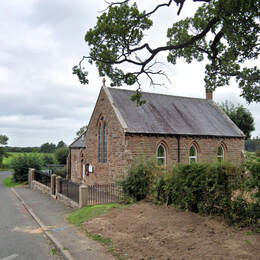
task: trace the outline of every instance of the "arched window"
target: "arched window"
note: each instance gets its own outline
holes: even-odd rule
[[[196,145],[192,145],[189,152],[189,164],[194,163],[198,162],[197,161],[197,150],[195,146]]]
[[[103,133],[102,129],[102,125],[100,122],[98,130],[98,162],[102,162],[102,150],[103,142],[103,138],[102,131]]]
[[[157,157],[156,155],[157,160],[157,164],[160,165],[165,165],[166,163],[166,150],[163,144],[160,144],[157,149]]]
[[[107,126],[104,121],[104,118],[102,117],[98,125],[98,162],[102,162],[106,163],[107,161],[107,144],[108,140],[107,133]]]
[[[107,127],[105,123],[104,125],[104,139],[103,154],[103,161],[104,163],[107,162]]]
[[[220,162],[224,161],[224,149],[222,145],[218,147],[218,151],[217,156],[218,161]]]

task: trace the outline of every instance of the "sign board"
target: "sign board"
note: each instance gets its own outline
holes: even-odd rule
[[[94,169],[94,168],[90,163],[88,167],[88,172],[91,173],[93,173]]]

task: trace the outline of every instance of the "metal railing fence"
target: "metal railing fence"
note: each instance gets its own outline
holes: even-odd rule
[[[79,203],[79,190],[80,184],[76,183],[70,181],[65,179],[61,179],[60,188],[60,193],[74,201],[78,203]]]
[[[35,170],[35,180],[49,187],[51,187],[51,174],[47,171],[39,170]]]
[[[113,183],[109,184],[102,184],[88,185],[88,204],[91,205],[102,204],[111,203],[119,201],[122,197],[122,192],[120,187],[116,183]]]

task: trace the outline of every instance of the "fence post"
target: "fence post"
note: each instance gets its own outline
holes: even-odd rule
[[[31,168],[29,168],[28,171],[28,182],[30,188],[31,186]]]
[[[79,207],[81,208],[88,205],[88,186],[83,184],[84,185],[80,185],[79,190]]]
[[[55,188],[56,184],[55,186],[56,182],[56,176],[57,175],[53,174],[51,176],[51,195],[55,195],[56,193],[56,186]]]
[[[57,176],[56,179],[56,195],[59,193],[61,193],[61,181],[62,177],[61,176]]]
[[[35,179],[35,169],[33,168],[29,168],[28,178],[28,182],[31,189],[32,187],[32,183]]]

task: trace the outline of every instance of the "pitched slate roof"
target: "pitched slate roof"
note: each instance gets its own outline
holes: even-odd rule
[[[72,148],[85,148],[86,146],[85,142],[85,138],[86,132],[84,133],[80,136],[73,142],[71,144],[69,147]]]
[[[141,106],[137,106],[135,102],[131,101],[130,97],[136,92],[134,91],[111,88],[107,88],[112,98],[113,105],[116,107],[127,126],[127,133],[158,134],[185,135],[208,136],[235,137],[245,137],[242,132],[225,114],[212,100],[158,94],[144,92],[143,97],[147,103]]]

